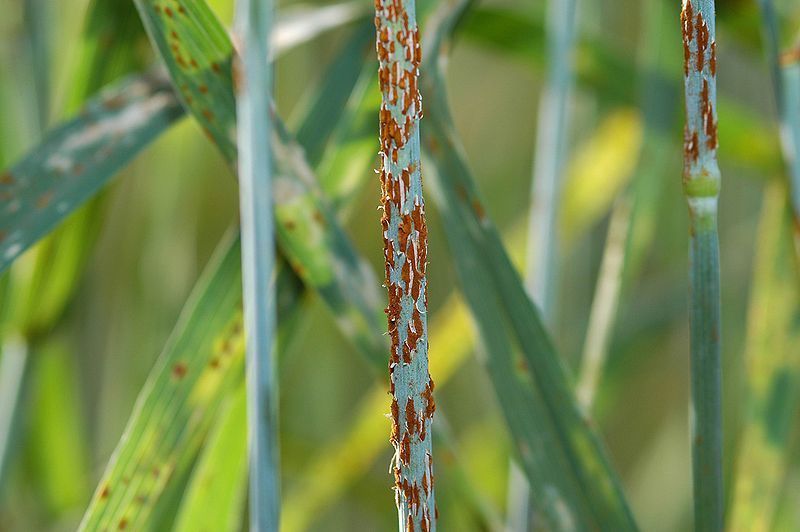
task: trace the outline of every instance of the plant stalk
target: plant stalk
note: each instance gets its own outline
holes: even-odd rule
[[[722,419],[720,338],[721,324],[719,261],[719,249],[717,227],[717,209],[721,178],[717,161],[716,70],[715,9],[714,0],[684,0],[681,15],[684,56],[686,123],[684,134],[684,162],[683,183],[690,216],[690,347],[691,395],[690,416],[692,444],[695,529],[701,531],[721,531],[723,527]]]
[[[391,346],[389,361],[392,423],[391,441],[395,449],[393,468],[399,530],[428,532],[436,530],[436,510],[434,502],[431,424],[434,412],[433,384],[428,369],[427,286],[426,274],[427,234],[421,175],[419,124],[422,112],[418,81],[421,52],[414,0],[377,0],[376,7],[377,50],[379,62],[379,80],[382,97],[380,112],[381,198],[386,284],[389,294],[389,303],[386,309]]]
[[[555,313],[553,301],[556,297],[557,279],[556,273],[557,259],[557,226],[567,139],[567,112],[573,76],[572,57],[574,43],[576,0],[550,0],[548,4],[547,26],[548,68],[538,107],[538,119],[531,192],[531,206],[529,220],[525,285],[526,290],[538,307],[546,324],[552,327]],[[513,531],[526,531],[533,525],[534,518],[529,501],[530,488],[524,474],[516,463],[512,462],[509,474],[508,528]]]
[[[250,529],[259,532],[279,530],[279,494],[277,416],[277,380],[273,349],[276,323],[275,282],[275,246],[270,144],[273,133],[270,105],[272,90],[272,77],[269,46],[272,17],[272,2],[268,0],[240,0],[237,5],[236,31],[241,43],[241,60],[236,66],[241,72],[237,95],[237,132],[238,136],[243,288],[246,341],[246,365],[248,416],[248,443],[250,478]]]

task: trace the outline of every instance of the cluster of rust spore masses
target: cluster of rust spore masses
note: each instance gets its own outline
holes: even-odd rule
[[[430,428],[435,409],[432,381],[428,372],[427,303],[426,267],[427,263],[427,230],[420,172],[419,124],[422,113],[421,99],[418,88],[418,76],[421,53],[412,0],[376,0],[377,51],[379,62],[379,80],[382,97],[380,113],[381,178],[381,199],[386,281],[390,301],[386,310],[391,346],[389,362],[392,424],[391,441],[395,449],[393,468],[396,497],[402,527],[406,530],[428,532],[435,529],[436,513],[434,501]]]

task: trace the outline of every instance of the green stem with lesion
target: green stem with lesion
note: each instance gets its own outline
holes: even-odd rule
[[[713,0],[684,0],[681,15],[684,55],[686,122],[684,137],[684,164],[683,181],[690,219],[690,316],[691,420],[695,519],[695,530],[723,530],[722,418],[721,381],[719,248],[717,225],[717,209],[720,186],[720,175],[717,158],[716,67],[715,16]]]

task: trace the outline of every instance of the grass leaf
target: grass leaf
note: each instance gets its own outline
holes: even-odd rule
[[[167,484],[173,476],[180,476],[191,463],[225,394],[242,381],[244,352],[241,310],[241,285],[238,242],[229,237],[220,247],[194,291],[168,344],[165,348],[140,395],[129,422],[81,524],[80,530],[127,527],[138,529],[148,522]]]
[[[4,269],[25,250],[55,227],[67,215],[96,193],[120,169],[182,114],[179,104],[164,80],[156,76],[135,76],[116,84],[88,102],[83,113],[69,122],[51,131],[39,145],[17,164],[0,175],[0,272]]]

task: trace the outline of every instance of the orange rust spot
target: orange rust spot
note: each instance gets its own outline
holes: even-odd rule
[[[198,88],[199,92],[202,94],[207,94],[209,90],[207,86],[205,85],[200,85]]]
[[[165,7],[164,10],[164,11],[168,17],[173,18],[174,18],[174,16],[173,12],[169,7]]]
[[[7,171],[1,174],[0,177],[0,184],[5,185],[12,185],[16,182],[12,174],[8,171]]]
[[[421,395],[426,400],[424,416],[432,420],[436,407],[433,392],[435,387],[434,383],[430,377],[425,389]]]
[[[172,371],[172,375],[175,379],[179,380],[183,378],[186,374],[188,370],[187,364],[180,362],[173,366]]]
[[[708,149],[712,150],[716,149],[718,145],[718,141],[717,122],[713,118],[713,114],[709,113],[709,117],[706,123],[706,134],[707,138],[706,142]]]
[[[198,64],[196,60],[192,58],[190,60],[190,64],[193,68],[197,69],[198,68]]]
[[[402,440],[400,444],[399,457],[402,464],[406,466],[410,464],[411,454],[411,444],[409,434],[405,433]]]
[[[221,71],[219,64],[215,62],[214,61],[211,65],[212,70],[216,73],[220,73]]]
[[[419,428],[419,423],[418,421],[413,398],[409,398],[406,403],[405,411],[406,417],[406,423],[408,432],[413,435],[417,433]]]
[[[127,528],[128,523],[127,519],[124,519],[124,518],[119,522],[118,527],[119,530],[123,530]]]
[[[108,498],[110,494],[110,490],[108,486],[104,486],[100,493],[99,497],[102,501]]]
[[[212,358],[209,364],[212,369],[218,369],[220,366],[220,362],[219,358],[215,357],[213,358]]]
[[[482,205],[481,204],[477,199],[474,199],[472,205],[473,209],[475,213],[480,220],[483,220],[485,217],[485,212]]]
[[[172,30],[170,34],[172,39],[173,39],[179,42],[180,38],[176,31]]]
[[[202,115],[210,122],[214,120],[214,115],[210,110],[206,109],[202,110]]]
[[[697,55],[696,68],[699,73],[703,70],[705,62],[705,52],[709,43],[709,33],[708,28],[703,18],[702,13],[698,12],[696,21],[697,35]]]
[[[392,425],[392,431],[391,440],[396,443],[399,435],[399,427],[398,423],[399,417],[399,409],[398,404],[396,398],[393,397],[391,405]]]
[[[689,0],[681,13],[681,24],[684,53],[684,75],[688,77],[691,54],[690,49],[690,43],[693,38],[694,29],[693,26],[693,10],[691,2]]]

